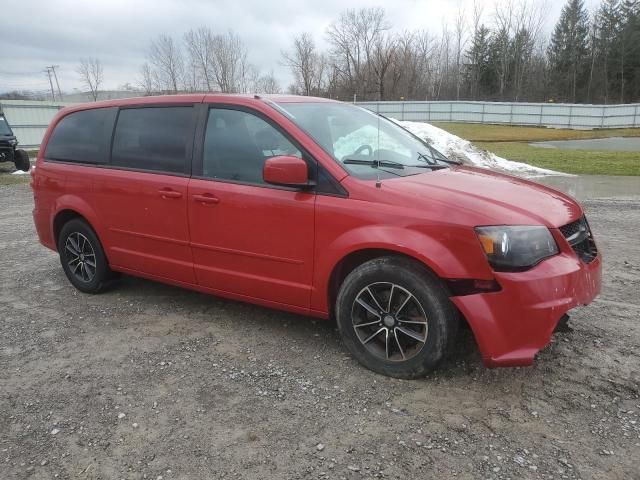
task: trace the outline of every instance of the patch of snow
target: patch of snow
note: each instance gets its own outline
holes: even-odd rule
[[[524,163],[507,160],[492,153],[481,149],[475,146],[470,142],[434,126],[428,123],[408,121],[401,121],[390,119],[410,131],[415,135],[421,138],[449,158],[461,161],[465,164],[485,168],[492,169],[525,176],[557,175],[572,176],[568,174],[529,165]]]
[[[28,174],[32,171],[30,170],[33,170],[37,167],[34,165],[32,165],[29,171],[27,171],[17,170],[11,173],[14,175],[21,175]]]

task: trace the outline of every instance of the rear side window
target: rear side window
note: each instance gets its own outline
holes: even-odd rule
[[[110,137],[116,112],[116,108],[102,108],[75,112],[62,118],[55,128],[47,144],[45,155],[46,159],[96,164],[107,163]]]
[[[188,173],[190,163],[193,139],[194,111],[193,107],[146,107],[125,109],[120,110],[114,135],[111,161],[112,165],[135,169],[150,170],[177,173]]]

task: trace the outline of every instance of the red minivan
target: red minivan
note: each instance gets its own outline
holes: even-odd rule
[[[68,280],[81,292],[100,293],[121,272],[234,299],[321,318],[335,318],[346,347],[365,367],[393,377],[412,378],[424,375],[441,360],[455,340],[459,324],[465,321],[472,330],[486,366],[530,366],[537,352],[548,343],[554,330],[570,308],[591,302],[601,289],[601,260],[581,206],[566,195],[533,182],[453,162],[392,121],[356,106],[318,98],[287,96],[268,97],[203,94],[140,98],[85,104],[64,109],[52,121],[42,143],[32,181],[35,204],[33,215],[40,242],[58,253]]]

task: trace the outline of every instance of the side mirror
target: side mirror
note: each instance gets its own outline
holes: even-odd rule
[[[276,156],[266,160],[263,169],[263,180],[267,183],[284,186],[297,187],[304,187],[309,185],[308,176],[308,167],[305,161],[300,158],[293,156]]]

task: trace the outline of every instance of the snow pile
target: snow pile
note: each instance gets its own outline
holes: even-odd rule
[[[563,173],[536,167],[523,163],[508,160],[474,146],[470,142],[427,123],[407,121],[392,120],[424,140],[449,158],[461,161],[466,164],[478,167],[487,168],[525,176],[554,175],[568,175]]]
[[[30,174],[33,169],[34,171],[36,167],[37,166],[32,164],[30,170],[25,172],[26,171],[18,170],[17,170],[11,173],[14,175],[21,175]]]

